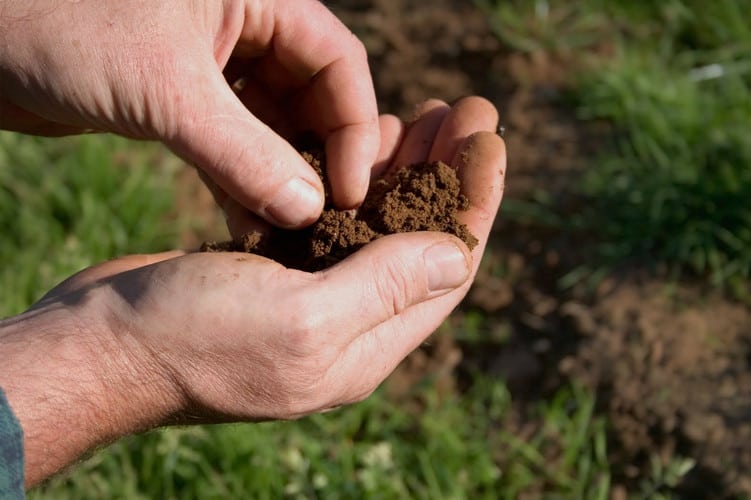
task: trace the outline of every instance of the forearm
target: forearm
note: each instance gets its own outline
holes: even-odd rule
[[[26,485],[31,486],[57,472],[90,450],[122,436],[157,424],[167,410],[163,401],[157,404],[153,398],[159,391],[149,385],[146,367],[136,365],[106,330],[101,332],[102,322],[86,316],[80,309],[56,303],[0,322],[0,359],[2,363],[0,383],[14,412],[21,424],[24,434]]]

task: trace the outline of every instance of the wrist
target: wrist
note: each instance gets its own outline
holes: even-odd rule
[[[3,361],[0,383],[23,429],[27,487],[34,484],[58,471],[92,449],[110,442],[124,435],[148,429],[168,419],[171,407],[167,392],[153,368],[135,352],[129,352],[131,346],[127,339],[124,344],[109,327],[100,300],[100,294],[95,290],[75,297],[76,303],[48,302],[16,317],[0,322],[0,357]]]

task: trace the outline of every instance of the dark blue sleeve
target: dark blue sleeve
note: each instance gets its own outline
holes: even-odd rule
[[[24,468],[23,445],[23,434],[20,424],[12,412],[4,393],[0,388],[0,499],[16,500],[24,498]]]

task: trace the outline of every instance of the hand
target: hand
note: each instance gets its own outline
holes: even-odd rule
[[[407,128],[391,115],[380,118],[384,141],[375,172],[379,176],[392,167],[425,159],[440,159],[456,165],[471,207],[460,215],[480,242],[471,254],[460,240],[443,233],[416,233],[392,235],[373,242],[332,268],[313,274],[287,269],[267,259],[245,253],[132,256],[87,269],[55,288],[32,309],[0,328],[0,356],[8,361],[0,381],[26,432],[28,483],[38,481],[92,446],[132,432],[169,423],[206,422],[293,418],[361,400],[369,395],[406,355],[426,339],[463,298],[475,274],[502,194],[505,153],[503,141],[494,134],[498,115],[487,101],[470,97],[451,107],[434,100],[420,107],[417,119]],[[58,425],[70,430],[63,437],[45,420],[55,414]]]
[[[53,0],[8,0],[0,2],[0,128],[44,135],[60,135],[91,131],[106,131],[137,138],[160,140],[209,178],[214,194],[236,210],[236,204],[279,226],[298,227],[315,221],[323,206],[323,186],[314,172],[286,141],[295,132],[278,118],[292,116],[296,129],[315,131],[326,143],[334,201],[341,209],[358,206],[367,191],[369,171],[379,146],[376,102],[363,45],[317,0],[275,1],[245,1],[121,0],[116,2]]]

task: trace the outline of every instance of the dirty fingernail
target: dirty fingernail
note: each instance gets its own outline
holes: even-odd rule
[[[277,192],[276,197],[266,208],[266,212],[276,225],[288,228],[297,227],[308,221],[312,222],[319,216],[323,203],[322,194],[312,185],[302,178],[294,178],[289,181]]]
[[[466,282],[469,276],[469,264],[465,255],[457,245],[451,242],[444,242],[429,247],[425,252],[424,257],[428,272],[428,282],[430,291],[439,291],[456,288]]]

